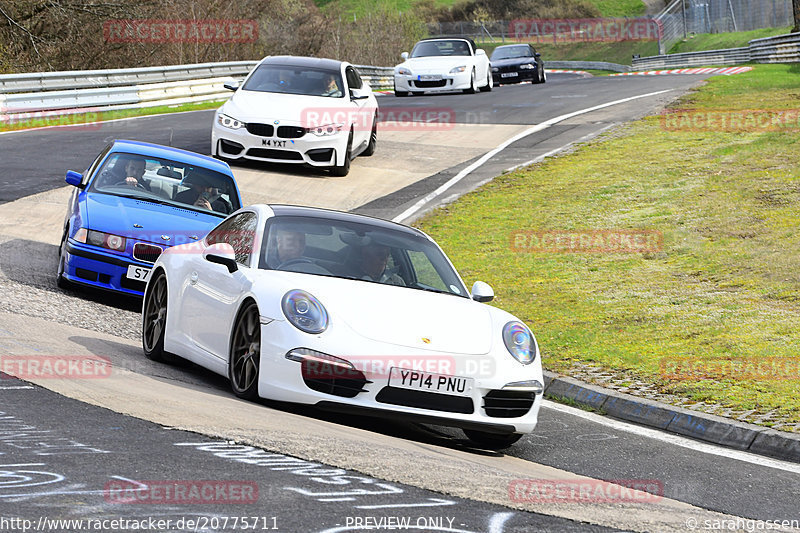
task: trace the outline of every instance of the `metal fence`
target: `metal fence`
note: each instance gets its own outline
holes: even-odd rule
[[[661,24],[663,34],[659,48],[660,54],[665,54],[675,43],[691,34],[747,31],[764,28],[792,26],[794,22],[792,4],[792,0],[675,0],[654,18]]]
[[[748,47],[663,55],[633,59],[633,70],[645,70],[716,65],[733,65],[750,62],[765,63],[785,63],[800,62],[800,33],[793,33],[774,37],[751,40]]]

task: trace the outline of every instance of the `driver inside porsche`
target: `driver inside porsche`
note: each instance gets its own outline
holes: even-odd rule
[[[276,247],[279,267],[292,260],[302,258],[306,244],[305,233],[283,229],[279,229],[276,233]]]

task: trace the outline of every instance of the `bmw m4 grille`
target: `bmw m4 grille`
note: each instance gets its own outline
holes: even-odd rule
[[[267,137],[272,137],[274,133],[274,126],[269,124],[252,123],[248,123],[246,127],[247,131],[252,134],[255,135]]]
[[[277,129],[277,136],[281,138],[286,138],[291,139],[303,137],[307,131],[304,128],[296,126],[279,126]]]
[[[150,263],[154,263],[163,251],[161,247],[154,245],[143,243],[135,243],[133,251],[133,257],[137,260]]]
[[[268,159],[275,159],[286,160],[303,161],[301,153],[284,150],[256,148],[251,148],[247,151],[247,155],[254,157],[258,157]]]
[[[483,397],[484,401],[484,406],[487,416],[498,418],[514,418],[526,415],[530,410],[533,405],[535,398],[535,392],[505,390],[492,390]]]

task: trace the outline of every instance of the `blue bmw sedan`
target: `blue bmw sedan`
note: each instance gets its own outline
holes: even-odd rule
[[[60,287],[84,285],[136,296],[142,296],[153,263],[167,247],[200,240],[230,213],[242,207],[241,197],[230,168],[226,163],[213,158],[184,150],[141,142],[118,140],[108,145],[83,174],[68,170],[65,181],[75,187],[68,206],[59,253],[57,280]]]

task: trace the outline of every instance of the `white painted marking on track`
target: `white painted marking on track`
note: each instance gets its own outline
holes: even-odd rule
[[[458,502],[434,498],[429,498],[430,502],[414,503],[385,504],[353,506],[356,508],[363,509],[376,509],[399,508],[424,507],[432,507],[456,505]]]
[[[678,435],[664,432],[656,429],[639,426],[550,401],[544,400],[542,406],[549,409],[578,417],[610,428],[661,441],[673,445],[682,447],[703,453],[719,456],[769,468],[800,474],[800,464],[792,463],[766,457],[743,451],[720,447],[713,444],[700,442]]]
[[[34,387],[32,386],[2,386],[1,388],[0,386],[0,390],[17,390],[30,389],[34,389]]]
[[[574,144],[580,143],[599,135],[613,126],[617,123],[613,123],[597,131],[588,134],[575,141],[566,144],[560,147],[550,151],[524,163],[519,164],[504,170],[505,173],[512,172],[520,168],[543,161],[544,159],[562,151]]]
[[[502,533],[505,522],[515,514],[511,512],[506,512],[504,513],[496,513],[492,518],[490,522],[489,527],[488,533]]]
[[[410,217],[430,202],[442,194],[507,147],[517,141],[537,132],[541,131],[561,122],[577,116],[608,107],[647,97],[654,96],[672,91],[674,89],[668,89],[617,100],[559,116],[536,125],[508,139],[467,167],[463,169],[452,178],[424,197],[402,213],[391,220],[395,222],[402,222]]]

